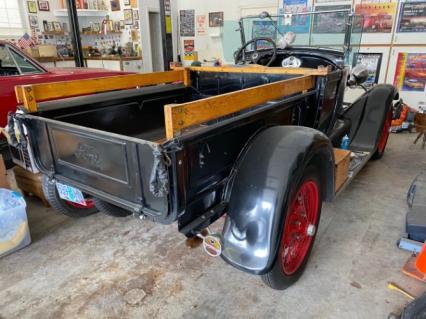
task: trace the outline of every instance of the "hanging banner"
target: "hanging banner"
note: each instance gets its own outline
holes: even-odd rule
[[[357,4],[355,10],[355,15],[363,15],[363,29],[362,29],[364,33],[390,33],[392,30],[393,20],[395,16],[397,7],[397,3],[393,2],[387,3],[367,3]]]
[[[196,18],[196,23],[197,35],[202,36],[206,35],[207,34],[206,27],[207,16],[205,15],[197,15]]]
[[[419,2],[410,2],[402,3],[400,13],[398,28],[398,32],[426,32],[426,1]]]

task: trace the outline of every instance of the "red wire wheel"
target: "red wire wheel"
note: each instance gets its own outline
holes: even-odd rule
[[[318,223],[319,214],[320,198],[318,186],[314,180],[305,180],[299,188],[294,198],[290,204],[285,220],[282,238],[281,239],[279,255],[281,268],[283,273],[288,276],[295,274],[299,269],[303,263],[313,243]]]

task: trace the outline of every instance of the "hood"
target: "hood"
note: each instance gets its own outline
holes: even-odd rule
[[[72,67],[68,68],[47,68],[48,71],[53,74],[60,75],[80,75],[91,76],[89,75],[98,76],[103,76],[120,75],[129,74],[129,72],[125,72],[108,70],[103,69],[87,68],[83,68]]]

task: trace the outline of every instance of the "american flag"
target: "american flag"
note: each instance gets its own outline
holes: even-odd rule
[[[25,33],[18,41],[18,45],[22,48],[20,49],[25,49],[34,45],[34,41],[33,40],[28,33]]]

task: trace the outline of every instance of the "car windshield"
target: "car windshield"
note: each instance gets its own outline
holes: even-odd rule
[[[277,45],[287,32],[293,32],[295,35],[295,40],[292,46],[297,47],[324,47],[342,51],[345,55],[345,62],[349,65],[352,61],[352,55],[358,51],[362,33],[362,17],[353,15],[349,6],[339,6],[338,10],[325,10],[324,5],[321,10],[317,7],[315,12],[304,12],[293,14],[281,13],[277,15],[271,15],[265,11],[255,15],[244,17],[239,21],[224,21],[223,32],[223,44],[224,56],[226,61],[233,61],[235,51],[240,47],[243,41],[247,42],[254,38],[261,37],[271,38]],[[270,48],[272,45],[266,41],[261,41],[256,44],[257,49]],[[249,45],[246,50],[253,50],[255,45]]]

